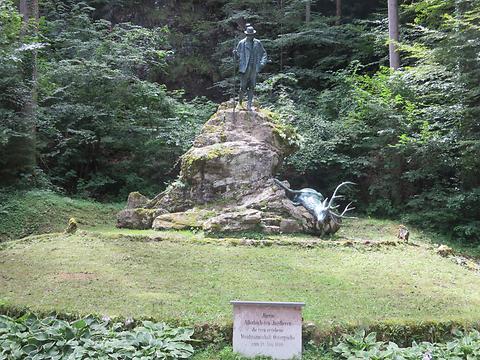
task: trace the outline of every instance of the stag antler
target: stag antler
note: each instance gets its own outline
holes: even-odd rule
[[[349,217],[343,215],[347,212],[355,209],[355,207],[350,207],[352,208],[348,207],[353,203],[351,202],[348,204],[347,205],[343,211],[339,216],[339,217],[344,218],[351,218],[356,219],[356,217]]]
[[[330,210],[330,213],[334,215],[334,220],[337,222],[335,218],[344,218],[353,219],[357,219],[357,217],[345,216],[346,211],[347,212],[355,209],[355,207],[349,207],[352,203],[351,201],[345,208],[341,214],[337,214],[337,213]],[[336,207],[338,207],[337,205]]]
[[[345,185],[352,184],[350,185],[355,185],[355,183],[346,181],[348,182],[343,182],[337,186],[328,204],[328,208],[332,208],[333,203],[334,199],[337,199],[342,197],[344,196],[337,196],[336,194],[337,192],[340,188],[341,187]]]

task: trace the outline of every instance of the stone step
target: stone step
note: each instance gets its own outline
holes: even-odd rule
[[[267,226],[279,226],[281,221],[281,218],[273,217],[269,218],[262,218],[261,221],[262,225]]]
[[[276,234],[280,233],[280,227],[278,226],[264,225],[263,227],[263,231],[268,234]]]

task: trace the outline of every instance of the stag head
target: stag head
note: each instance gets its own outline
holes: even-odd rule
[[[344,215],[348,212],[355,209],[354,207],[350,207],[352,203],[351,202],[345,207],[341,213],[337,212],[339,205],[335,205],[335,200],[345,197],[341,195],[337,195],[338,190],[343,186],[348,185],[353,185],[356,183],[350,182],[343,182],[337,186],[331,198],[326,198],[314,208],[314,215],[316,219],[316,227],[321,235],[327,235],[336,233],[339,229],[343,218],[356,218]]]

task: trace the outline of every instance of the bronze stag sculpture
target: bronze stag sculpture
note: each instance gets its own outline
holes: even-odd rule
[[[348,212],[356,208],[349,206],[353,203],[350,202],[340,214],[335,211],[340,207],[334,204],[335,200],[344,197],[336,194],[341,187],[349,184],[354,185],[352,182],[343,182],[337,186],[330,200],[315,190],[310,188],[306,188],[299,190],[292,190],[276,179],[274,179],[275,183],[284,190],[287,197],[292,201],[295,206],[302,206],[315,218],[315,229],[321,236],[326,235],[330,235],[336,233],[339,229],[343,218],[355,218],[344,215]]]

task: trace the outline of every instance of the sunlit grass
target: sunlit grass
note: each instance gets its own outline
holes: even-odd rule
[[[201,235],[184,232],[171,232],[183,238],[172,241],[131,241],[131,230],[123,234],[112,232],[80,232],[76,235],[52,234],[11,243],[0,252],[0,299],[8,304],[45,311],[52,310],[85,314],[90,313],[139,317],[149,317],[188,324],[206,322],[227,322],[231,320],[230,300],[303,301],[307,304],[304,310],[304,319],[326,326],[348,323],[365,323],[388,320],[412,321],[462,319],[480,319],[480,277],[449,260],[440,257],[426,247],[396,246],[374,250],[343,247],[306,249],[292,246],[253,247],[249,246],[221,246],[200,241],[193,242],[181,240]]]

